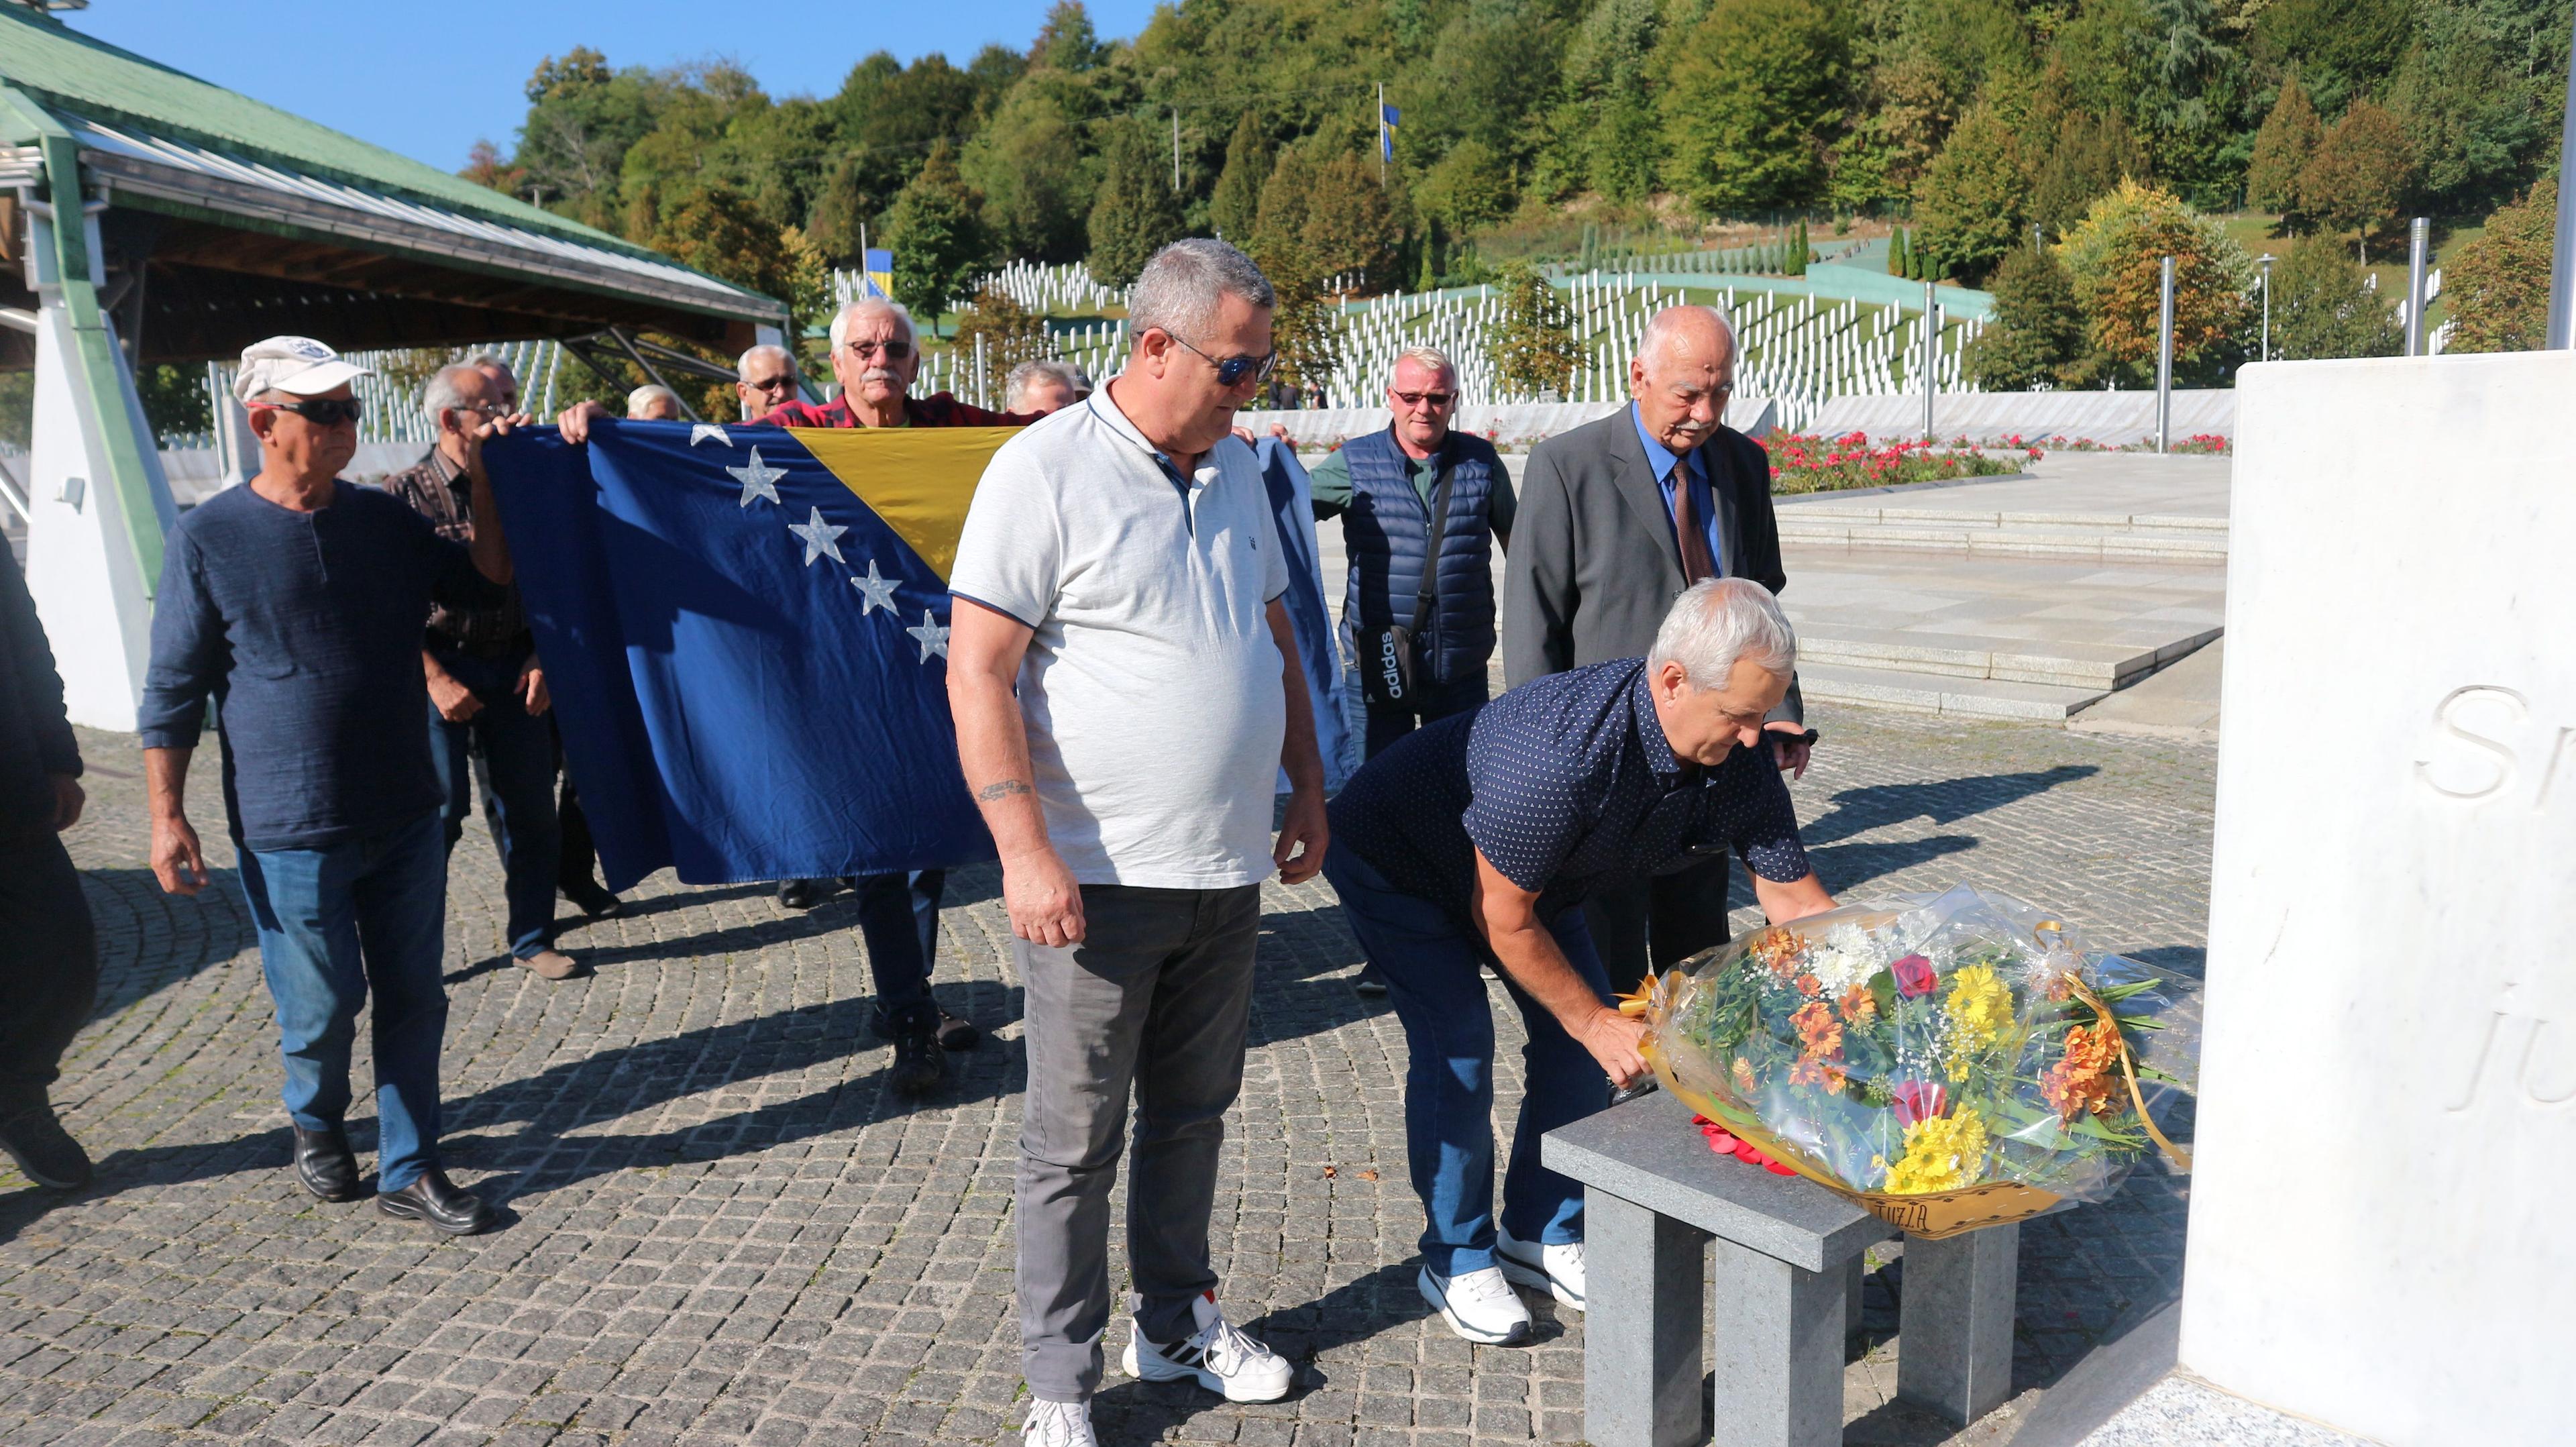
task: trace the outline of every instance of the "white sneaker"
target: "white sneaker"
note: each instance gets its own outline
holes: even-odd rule
[[[1096,1447],[1096,1439],[1089,1419],[1087,1402],[1071,1403],[1037,1400],[1032,1402],[1022,1428],[1022,1447]]]
[[[1455,1335],[1472,1342],[1497,1345],[1518,1345],[1531,1336],[1531,1317],[1499,1269],[1491,1266],[1446,1279],[1425,1267],[1419,1272],[1418,1285],[1425,1300],[1438,1309]]]
[[[1212,1291],[1192,1303],[1198,1330],[1187,1341],[1164,1347],[1145,1339],[1140,1325],[1134,1324],[1121,1366],[1129,1376],[1148,1381],[1192,1380],[1234,1402],[1271,1402],[1286,1397],[1294,1381],[1294,1368],[1283,1358],[1223,1319]]]
[[[1497,1260],[1503,1274],[1514,1284],[1548,1290],[1556,1301],[1577,1311],[1584,1311],[1584,1246],[1580,1241],[1559,1245],[1542,1245],[1519,1241],[1506,1230],[1498,1230]]]

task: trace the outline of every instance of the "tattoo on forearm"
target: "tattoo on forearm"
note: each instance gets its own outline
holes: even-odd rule
[[[1004,779],[978,789],[976,797],[980,801],[990,802],[1013,796],[1033,793],[1031,786],[1017,779]]]

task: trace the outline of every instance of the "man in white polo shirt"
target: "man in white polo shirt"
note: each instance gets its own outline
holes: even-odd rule
[[[1290,1389],[1290,1365],[1223,1319],[1207,1239],[1225,1115],[1240,1089],[1262,880],[1302,881],[1318,873],[1326,842],[1322,767],[1283,596],[1289,577],[1254,454],[1230,435],[1233,418],[1270,371],[1273,289],[1246,256],[1217,240],[1173,243],[1146,266],[1130,302],[1131,359],[1103,391],[1032,426],[994,455],[971,505],[953,568],[949,687],[964,772],[998,844],[1022,981],[1028,1070],[1017,1184],[1018,1284],[1031,1447],[1086,1447],[1109,1315],[1108,1218],[1131,1086],[1138,1105],[1127,1234],[1134,1326],[1124,1366],[1147,1380],[1194,1380],[1237,1401],[1274,1401]],[[1294,789],[1275,848],[1269,835],[1276,771],[1284,766]]]

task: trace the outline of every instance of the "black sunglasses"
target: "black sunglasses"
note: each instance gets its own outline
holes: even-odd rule
[[[888,361],[901,361],[912,354],[913,344],[900,338],[882,342],[866,341],[853,341],[845,344],[845,349],[862,360],[880,349]]]
[[[342,399],[313,399],[295,403],[257,402],[249,405],[256,408],[292,412],[320,425],[333,426],[344,422],[354,424],[361,420],[364,410],[364,399],[353,397]]]
[[[1167,331],[1166,335],[1175,342],[1211,363],[1222,386],[1230,388],[1241,385],[1249,374],[1255,382],[1267,380],[1276,366],[1278,357],[1275,350],[1261,357],[1233,356],[1218,360],[1174,333]]]
[[[1397,391],[1392,394],[1399,402],[1408,407],[1426,403],[1435,409],[1447,407],[1455,400],[1456,393],[1440,391],[1423,391],[1419,392]]]

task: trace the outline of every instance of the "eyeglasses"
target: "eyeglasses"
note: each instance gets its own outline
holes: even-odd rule
[[[746,379],[742,384],[752,389],[764,393],[789,389],[793,387],[795,379],[791,373],[765,379]]]
[[[854,341],[847,343],[845,349],[854,356],[863,360],[881,351],[887,361],[901,361],[910,356],[914,345],[908,340],[894,339],[882,342],[866,341]]]
[[[313,399],[295,403],[257,402],[248,404],[251,408],[292,412],[322,426],[334,426],[342,423],[355,424],[361,419],[364,409],[364,399],[353,397],[341,399]]]
[[[1456,393],[1437,391],[1396,391],[1391,393],[1399,403],[1408,408],[1426,404],[1434,409],[1445,408],[1455,401]]]
[[[1268,380],[1277,363],[1276,350],[1262,356],[1233,356],[1222,359],[1215,358],[1176,334],[1166,331],[1171,340],[1211,363],[1221,386],[1232,388],[1242,385],[1248,376],[1255,382]]]

